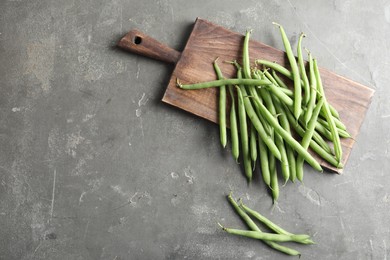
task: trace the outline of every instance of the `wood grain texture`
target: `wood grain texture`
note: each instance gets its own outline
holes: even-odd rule
[[[241,53],[243,41],[243,35],[229,30],[205,20],[198,18],[195,23],[191,34],[174,70],[163,99],[164,102],[211,121],[217,123],[217,90],[213,88],[198,90],[182,90],[176,86],[176,80],[180,79],[181,83],[193,83],[207,81],[216,79],[212,63],[219,56],[221,69],[226,77],[235,77],[235,70],[233,66],[221,61],[241,60]],[[320,72],[322,77],[325,93],[329,102],[339,111],[341,118],[353,138],[342,139],[343,155],[342,161],[345,166],[348,159],[374,92],[372,89],[334,73],[326,69],[320,68]],[[288,62],[285,52],[256,41],[250,41],[249,50],[252,64],[256,58],[274,61],[287,67]],[[342,170],[335,168],[315,155],[314,155],[324,168],[341,174]]]

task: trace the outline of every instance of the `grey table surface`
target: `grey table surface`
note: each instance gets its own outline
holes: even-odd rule
[[[229,235],[218,228],[217,221],[231,227],[245,228],[226,200],[226,195],[231,189],[236,197],[241,197],[251,206],[292,232],[312,234],[317,244],[309,246],[288,244],[303,253],[301,259],[390,259],[390,192],[389,188],[390,94],[390,0],[324,1],[181,1],[171,0],[149,1],[120,0],[106,1],[81,1],[77,0],[49,1],[1,0],[0,8],[0,259],[291,259],[257,241]],[[284,25],[294,46],[301,31],[306,33],[305,45],[311,49],[323,67],[370,87],[376,91],[349,160],[342,175],[319,173],[306,166],[304,184],[290,183],[282,188],[278,204],[274,205],[258,176],[249,188],[239,166],[232,158],[229,148],[225,150],[220,147],[218,126],[162,103],[161,99],[173,68],[169,65],[118,50],[115,46],[118,39],[131,29],[137,28],[177,50],[183,49],[196,17],[204,18],[237,32],[253,29],[253,39],[283,49],[278,32],[270,23],[276,21]]]

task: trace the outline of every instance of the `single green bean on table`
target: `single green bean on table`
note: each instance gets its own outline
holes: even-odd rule
[[[223,147],[225,148],[227,143],[227,139],[226,118],[226,87],[227,86],[223,85],[219,87],[219,121],[220,137],[220,141]],[[218,58],[213,63],[215,71],[219,80],[225,79],[224,78],[220,69],[217,62]]]
[[[291,68],[291,72],[293,77],[294,91],[294,115],[297,120],[300,116],[302,108],[302,101],[301,80],[300,75],[298,67],[295,56],[292,50],[291,45],[287,36],[284,30],[283,26],[277,23],[272,23],[277,26],[278,26],[281,34],[282,39],[289,62]]]
[[[306,35],[303,33],[301,33],[298,42],[297,49],[298,61],[298,65],[300,73],[301,78],[303,83],[304,89],[304,102],[302,102],[306,105],[308,104],[310,97],[310,87],[308,78],[306,72],[303,55],[302,52],[302,40]]]
[[[233,198],[231,192],[228,196],[228,200],[233,207],[237,213],[243,220],[250,229],[254,231],[262,232],[261,230],[255,223],[247,214],[243,209],[241,209]],[[268,241],[264,240],[263,242],[272,248],[286,254],[295,256],[300,254],[298,251],[285,246],[283,246],[277,243],[272,241]]]

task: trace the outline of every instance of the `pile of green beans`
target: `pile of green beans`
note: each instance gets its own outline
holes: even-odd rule
[[[300,256],[300,252],[296,250],[286,246],[279,244],[279,242],[294,242],[307,245],[310,244],[314,244],[309,235],[303,234],[294,234],[285,230],[258,212],[248,207],[248,206],[244,204],[240,198],[239,203],[232,197],[232,192],[227,197],[229,202],[236,212],[246,224],[250,230],[235,229],[231,228],[227,228],[218,223],[221,228],[228,233],[236,235],[254,239],[258,239],[262,241],[267,245],[276,250],[283,253],[294,256]],[[255,222],[256,221],[262,223],[270,232],[263,232]]]
[[[288,68],[274,62],[262,59],[255,59],[251,62],[249,54],[249,42],[251,31],[247,31],[243,39],[242,62],[230,61],[237,69],[237,76],[233,78],[225,78],[215,59],[213,65],[217,75],[217,80],[192,84],[183,84],[177,79],[178,87],[188,90],[194,90],[212,87],[219,87],[219,116],[220,138],[222,146],[226,147],[228,139],[226,129],[230,128],[232,153],[236,161],[241,157],[248,182],[252,180],[253,171],[259,160],[261,173],[265,184],[269,187],[275,203],[279,196],[279,168],[285,185],[289,180],[293,182],[297,179],[303,183],[303,166],[305,161],[317,171],[322,171],[322,167],[312,155],[312,151],[333,166],[342,169],[342,149],[340,139],[350,137],[345,126],[341,121],[338,112],[327,101],[322,83],[317,61],[307,49],[308,59],[306,69],[302,49],[303,32],[299,37],[297,47],[297,58],[293,53],[291,45],[285,32],[281,25],[274,23],[280,30],[281,36],[288,59]],[[231,107],[229,112],[225,111],[228,98],[230,98]],[[227,126],[227,114],[231,125]],[[227,88],[229,95],[225,94]]]

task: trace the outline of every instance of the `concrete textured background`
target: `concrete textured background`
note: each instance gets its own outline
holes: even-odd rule
[[[54,1],[1,0],[0,8],[0,259],[227,259],[290,259],[259,242],[229,235],[218,229],[217,221],[231,227],[245,227],[224,198],[231,189],[237,197],[243,197],[248,204],[292,232],[312,234],[317,244],[310,246],[290,245],[302,252],[302,259],[390,259],[390,192],[389,188],[390,94],[390,0],[283,1],[194,1],[74,0]],[[294,45],[301,30],[308,34],[305,43],[317,56],[321,66],[375,89],[375,95],[343,175],[321,174],[305,167],[305,185],[291,183],[282,188],[279,202],[275,207],[258,176],[249,188],[240,168],[231,157],[230,151],[220,149],[217,126],[160,102],[173,68],[169,65],[124,52],[115,48],[116,41],[129,30],[137,28],[178,50],[183,48],[195,19],[199,16],[243,34],[248,27],[254,29],[252,38],[283,49],[278,33],[270,22],[275,21],[283,24]]]

